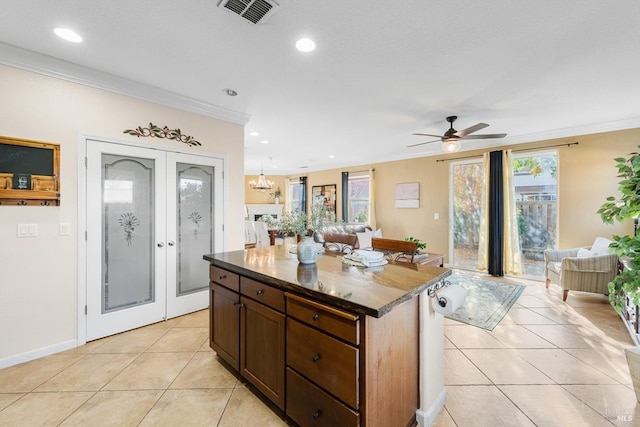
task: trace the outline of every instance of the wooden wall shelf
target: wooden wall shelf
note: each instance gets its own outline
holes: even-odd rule
[[[60,206],[60,148],[58,144],[0,136],[0,205],[7,206],[11,205],[34,206]]]

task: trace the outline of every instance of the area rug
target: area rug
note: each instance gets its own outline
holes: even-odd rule
[[[467,290],[467,296],[463,305],[450,315],[444,317],[491,331],[497,326],[525,289],[525,286],[506,283],[490,280],[478,274],[455,271],[447,280],[452,284],[460,285]]]

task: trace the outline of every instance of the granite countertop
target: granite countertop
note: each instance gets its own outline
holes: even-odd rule
[[[205,255],[202,257],[213,265],[270,285],[283,290],[305,296],[320,302],[354,312],[375,317],[381,317],[403,302],[424,291],[430,285],[441,281],[452,273],[449,269],[430,266],[421,266],[414,268],[400,265],[388,264],[382,267],[363,268],[343,264],[340,255],[326,254],[320,257],[314,265],[304,265],[299,263],[295,254],[289,253],[289,245],[280,245]]]

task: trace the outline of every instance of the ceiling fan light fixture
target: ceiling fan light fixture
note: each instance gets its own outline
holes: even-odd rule
[[[263,172],[263,169],[261,165],[261,172],[259,176],[258,181],[252,180],[249,183],[250,188],[256,191],[261,192],[265,192],[273,189],[275,186],[274,182],[266,178]]]
[[[460,140],[455,138],[450,138],[452,139],[447,139],[443,141],[442,146],[442,150],[446,153],[453,153],[459,151],[461,144]]]

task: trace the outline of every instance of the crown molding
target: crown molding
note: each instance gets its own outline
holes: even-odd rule
[[[226,121],[243,126],[249,121],[250,115],[221,107],[142,83],[127,79],[45,55],[0,42],[0,64],[33,72],[55,78],[112,92],[202,115]]]

